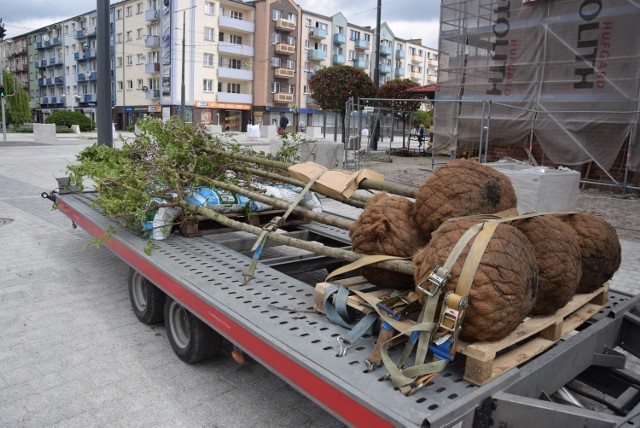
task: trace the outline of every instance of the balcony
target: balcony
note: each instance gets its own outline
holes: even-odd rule
[[[380,65],[379,68],[379,72],[385,74],[387,74],[391,72],[391,65]]]
[[[89,80],[97,80],[97,73],[96,71],[92,71],[88,73],[87,78]]]
[[[397,51],[396,49],[396,58],[400,59],[404,59],[406,55],[405,51],[403,50],[398,49]]]
[[[423,61],[423,57],[418,55],[412,55],[411,57],[411,61],[414,63],[422,63]]]
[[[77,81],[79,82],[87,80],[87,77],[85,73],[78,73],[77,76]]]
[[[57,104],[59,102],[62,102],[62,98],[60,101],[58,101],[58,97],[49,97],[49,104]]]
[[[294,77],[295,73],[293,69],[290,69],[282,67],[276,67],[274,73],[276,78],[284,78],[286,79]]]
[[[150,22],[159,21],[160,11],[156,9],[150,9],[146,11],[145,12],[145,21]]]
[[[229,103],[252,104],[253,100],[251,94],[235,93],[219,92],[216,99],[218,102]]]
[[[309,33],[309,38],[321,40],[326,38],[327,37],[327,33],[326,29],[319,28],[315,27],[317,28],[310,28]]]
[[[46,79],[44,78],[39,78],[38,77],[37,82],[39,86],[44,86],[46,82]]]
[[[398,77],[403,77],[405,75],[405,71],[404,68],[395,68],[395,76]]]
[[[218,44],[218,49],[219,53],[225,53],[233,55],[253,57],[254,55],[254,51],[253,46],[249,45],[232,44],[227,42],[222,42]]]
[[[296,29],[296,22],[283,19],[278,19],[275,24],[275,28],[278,30],[285,31],[295,31]]]
[[[345,63],[345,59],[344,55],[333,54],[332,63],[334,65],[344,65]]]
[[[438,60],[434,59],[428,59],[428,66],[431,67],[438,67]]]
[[[290,55],[295,53],[295,46],[293,45],[282,43],[277,43],[275,46],[275,53],[281,54]]]
[[[159,36],[148,35],[145,39],[145,47],[150,48],[158,48],[160,44],[160,40]]]
[[[315,101],[312,96],[308,95],[307,95],[305,100],[307,105],[315,105]]]
[[[83,102],[87,103],[96,102],[97,100],[97,95],[94,93],[90,94],[85,94],[83,97]]]
[[[153,100],[161,98],[160,97],[160,90],[158,89],[147,89],[145,93],[144,94],[145,99],[149,100]]]
[[[419,72],[411,72],[410,75],[411,79],[418,81],[422,79],[423,75],[423,73]]]
[[[346,43],[346,36],[342,34],[335,33],[334,35],[333,33],[333,43],[336,44],[342,44]]]
[[[50,40],[50,44],[51,46],[60,45],[62,44],[61,38],[59,37],[52,37]]]
[[[41,50],[39,49],[44,49],[45,47],[45,45],[43,41],[39,41],[37,42],[36,43],[36,49]]]
[[[353,59],[353,66],[357,68],[365,68],[366,64],[364,59]]]
[[[58,76],[54,77],[54,84],[64,84],[64,80],[63,76]]]
[[[76,51],[75,53],[74,51],[74,59],[77,60],[83,60],[84,58],[84,52],[80,51]]]
[[[62,63],[61,61],[57,61],[57,59],[54,55],[54,57],[49,58],[48,63],[49,66],[58,65],[62,65]]]
[[[155,74],[160,72],[160,64],[158,63],[146,63],[145,66],[145,73],[148,74]]]
[[[225,67],[219,67],[218,70],[218,77],[222,78],[238,80],[249,81],[253,81],[253,71],[251,70],[240,69]]]
[[[54,83],[54,78],[50,77],[45,79],[45,84],[48,85],[53,85]]]
[[[384,55],[387,56],[391,55],[392,50],[391,46],[385,45],[380,45],[379,51],[380,55]]]
[[[44,59],[40,61],[40,67],[44,67],[47,66],[48,62],[48,60]]]
[[[87,36],[86,31],[85,29],[79,29],[81,30],[77,30],[74,34],[74,37],[80,39],[80,38],[84,38]]]
[[[40,103],[41,105],[45,105],[49,104],[49,97],[44,97],[40,99]]]
[[[219,20],[219,24],[220,28],[230,29],[245,33],[255,33],[255,23],[247,21],[233,18],[228,16],[220,16]]]
[[[274,103],[292,103],[294,100],[294,94],[289,93],[277,92],[279,93],[274,93]]]
[[[39,68],[41,67],[40,63],[41,65],[41,61],[37,60],[35,61],[34,62],[34,66],[35,68]]]
[[[316,60],[320,61],[325,59],[326,55],[326,52],[316,49],[309,49],[307,54],[307,58],[310,60]]]
[[[355,49],[364,50],[369,48],[369,40],[361,39],[355,39],[354,41],[354,45]]]

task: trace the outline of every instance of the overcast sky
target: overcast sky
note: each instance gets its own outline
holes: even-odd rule
[[[25,33],[51,23],[63,20],[96,9],[96,0],[3,0],[0,9],[0,15],[7,31],[7,37],[11,37]],[[437,50],[437,45],[439,26],[439,0],[382,0],[382,21],[387,23],[396,36],[404,39],[417,38],[422,39],[422,44]],[[358,0],[354,1],[336,0],[296,0],[303,9],[330,16],[341,11],[349,22],[361,26],[368,26],[375,27],[376,19],[377,0]]]

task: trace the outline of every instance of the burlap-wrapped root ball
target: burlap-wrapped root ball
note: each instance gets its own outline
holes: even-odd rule
[[[595,215],[587,213],[580,213],[558,217],[571,226],[578,236],[582,260],[582,276],[577,289],[577,293],[586,293],[594,291],[610,279],[620,266],[621,260],[621,246],[615,228],[603,219]]]
[[[440,168],[421,185],[417,192],[415,205],[417,222],[427,238],[446,220],[451,218],[479,214],[491,214],[517,207],[517,198],[511,182],[507,176],[490,167],[473,160],[460,159],[451,162]]]
[[[525,235],[533,247],[538,267],[538,293],[536,302],[531,312],[532,315],[550,314],[563,307],[571,300],[577,289],[582,275],[582,265],[580,248],[577,235],[572,228],[555,216],[545,215],[517,221],[512,224]]]
[[[362,254],[374,255],[378,254],[405,257],[411,257],[425,242],[414,218],[414,204],[404,197],[392,196],[382,192],[375,195],[368,200],[363,211],[357,220],[351,227],[349,231],[354,252]],[[412,276],[374,267],[363,267],[362,274],[369,282],[385,288],[412,289],[414,285]]]
[[[534,250],[524,234],[509,224],[500,224],[495,231],[482,257],[469,293],[469,303],[460,334],[461,338],[468,341],[489,340],[498,340],[510,334],[530,312],[535,302],[537,291],[537,270]],[[450,253],[463,234],[478,221],[470,219],[454,219],[443,223],[433,234],[429,244],[417,252],[413,259],[415,266],[415,280],[417,284],[431,273],[435,267],[444,265]],[[452,267],[452,276],[442,292],[442,296],[448,291],[455,290],[465,260],[470,248],[469,243]]]

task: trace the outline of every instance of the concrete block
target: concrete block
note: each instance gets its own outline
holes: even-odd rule
[[[298,151],[300,159],[300,162],[311,161],[332,169],[335,168],[341,168],[344,160],[344,147],[342,143],[325,140],[319,140],[306,143],[300,145]]]
[[[205,130],[210,134],[221,134],[222,132],[222,126],[220,125],[205,125]]]
[[[81,133],[79,125],[71,125],[71,129],[73,133],[79,134]]]
[[[56,135],[56,128],[55,124],[33,124],[33,130],[34,142],[57,142]]]
[[[260,130],[260,125],[248,125],[247,128],[247,138],[260,138],[261,131]]]

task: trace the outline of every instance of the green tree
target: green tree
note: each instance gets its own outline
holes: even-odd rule
[[[29,97],[27,93],[24,89],[21,82],[17,82],[13,74],[3,69],[3,85],[5,89],[6,111],[6,122],[18,126],[26,122],[30,122],[32,119],[31,109],[29,105]]]
[[[85,132],[91,130],[92,123],[90,119],[80,112],[76,111],[58,110],[51,114],[45,121],[46,123],[50,124],[52,123],[58,126],[65,126],[69,127],[72,125],[79,125],[81,131]]]
[[[309,86],[314,100],[321,108],[325,110],[339,113],[341,118],[342,132],[342,142],[345,143],[345,122],[346,102],[351,98],[365,98],[374,97],[376,93],[376,89],[372,80],[363,70],[349,66],[340,65],[330,67],[317,71],[309,80]]]

